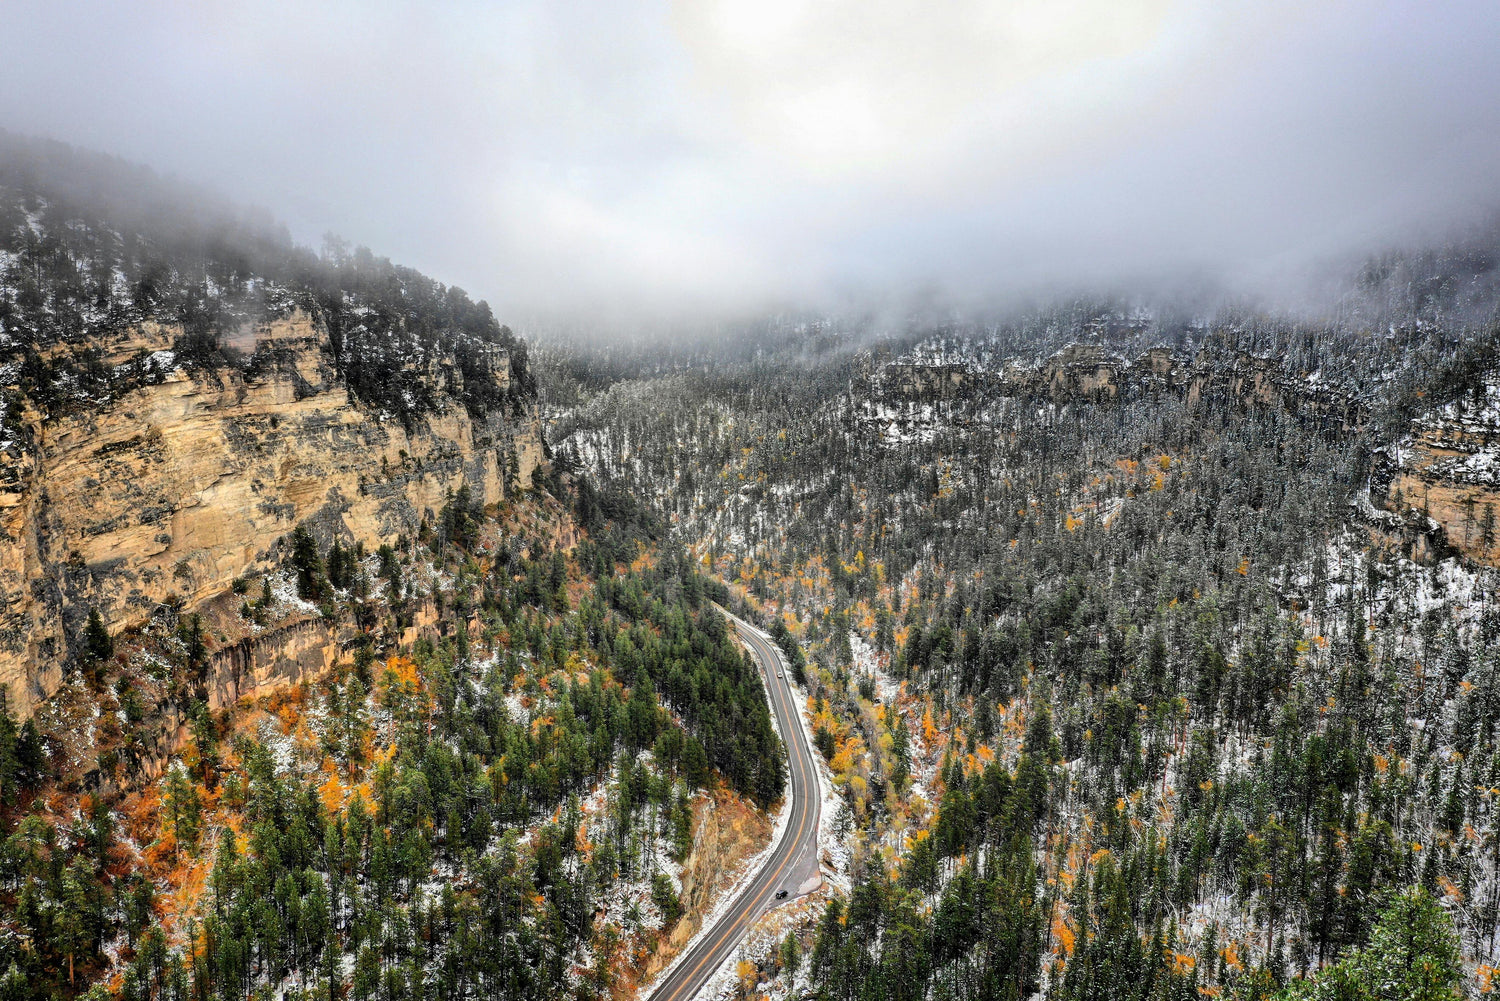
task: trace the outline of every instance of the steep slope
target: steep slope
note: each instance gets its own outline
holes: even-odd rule
[[[585,538],[553,494],[569,497],[570,486],[549,478],[545,487],[482,509],[461,492],[418,537],[373,553],[317,545],[299,527],[288,560],[248,588],[238,611],[210,608],[212,619],[162,606],[147,625],[114,640],[102,669],[73,675],[21,730],[0,710],[0,987],[6,997],[238,998],[253,994],[371,998],[408,988],[421,997],[626,998],[656,957],[715,905],[725,861],[759,852],[771,833],[763,810],[783,792],[780,751],[759,677],[711,603],[728,595],[651,537],[607,522]],[[224,670],[219,628],[239,628],[292,655],[301,629],[319,606],[314,629],[337,631],[349,656],[213,708],[203,685]]]
[[[1372,336],[1343,344],[1345,379],[1326,385],[1336,354],[1319,332],[1267,319],[1275,344],[1306,346],[1300,359],[1219,328],[1154,357],[1139,343],[1092,343],[1036,358],[937,333],[892,357],[875,348],[836,355],[809,370],[802,359],[769,351],[750,365],[675,366],[671,356],[600,392],[586,382],[551,430],[560,465],[612,471],[658,504],[702,563],[755,599],[772,626],[805,650],[809,720],[839,796],[834,815],[854,886],[786,962],[765,961],[777,998],[1266,996],[1337,961],[1352,965],[1381,939],[1386,909],[1403,891],[1477,991],[1493,976],[1500,883],[1494,571],[1454,554],[1428,519],[1385,511],[1373,457],[1453,420],[1486,418],[1496,363],[1487,331],[1422,328],[1423,349]],[[1476,542],[1486,536],[1482,495],[1468,524]],[[1483,465],[1489,427],[1463,445]],[[1392,357],[1435,359],[1402,372]],[[1076,324],[1053,338],[1088,337]]]
[[[63,148],[0,136],[0,387],[5,402],[0,483],[0,681],[23,716],[54,691],[79,652],[77,637],[92,610],[112,634],[142,624],[163,601],[193,611],[225,593],[236,578],[271,565],[283,536],[305,521],[324,545],[336,537],[373,548],[413,534],[462,486],[486,504],[527,485],[544,456],[524,348],[481,302],[362,251],[313,257],[263,225],[245,224],[224,207],[152,214],[142,206],[169,203],[173,191],[154,178]]]
[[[111,160],[0,136],[0,706],[0,998],[167,999],[269,997],[628,997],[709,912],[735,874],[725,867],[763,850],[787,778],[763,685],[714,604],[730,596],[662,541],[657,521],[616,491],[555,471],[545,457],[526,346],[463,292],[331,240],[320,257],[296,247],[268,224]],[[608,514],[583,529],[569,513],[579,496],[611,498]]]

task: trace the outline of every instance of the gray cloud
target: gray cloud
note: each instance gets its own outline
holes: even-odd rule
[[[1500,150],[1500,22],[1492,3],[1064,0],[916,4],[871,0],[700,0],[690,3],[358,3],[10,0],[0,38],[0,126],[119,153],[271,209],[308,243],[329,229],[490,299],[500,315],[688,315],[932,291],[975,298],[1063,283],[1146,281],[1189,271],[1233,281],[1265,281],[1331,255],[1439,234],[1495,208]]]

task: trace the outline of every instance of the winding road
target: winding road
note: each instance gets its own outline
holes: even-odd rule
[[[691,1001],[738,947],[752,924],[766,912],[816,887],[819,876],[817,837],[820,819],[821,798],[811,748],[800,720],[798,699],[780,652],[766,634],[728,612],[724,613],[758,663],[788,751],[789,763],[787,794],[790,798],[790,816],[779,840],[757,874],[712,925],[700,932],[689,949],[652,988],[647,1001]]]

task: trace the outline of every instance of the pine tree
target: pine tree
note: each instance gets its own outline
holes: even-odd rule
[[[1411,889],[1397,895],[1383,911],[1373,929],[1368,946],[1351,951],[1331,967],[1306,980],[1292,982],[1280,996],[1285,1001],[1382,1001],[1399,998],[1405,1001],[1462,1001],[1464,970],[1450,920],[1433,899],[1422,889]]]
[[[298,597],[304,600],[317,601],[323,597],[325,580],[325,570],[323,562],[318,553],[315,539],[304,525],[299,525],[293,530],[291,560],[296,573]]]
[[[0,804],[9,805],[14,804],[17,798],[21,768],[18,745],[19,735],[15,720],[10,711],[8,701],[8,687],[0,683]]]
[[[201,816],[201,802],[196,789],[181,765],[174,765],[168,772],[163,802],[166,826],[173,836],[180,854],[185,845],[191,855],[196,852]]]
[[[93,676],[113,654],[114,647],[113,640],[97,609],[91,607],[85,629],[81,659]]]

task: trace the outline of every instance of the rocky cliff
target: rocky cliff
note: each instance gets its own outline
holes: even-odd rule
[[[1346,428],[1358,427],[1367,419],[1362,402],[1310,378],[1295,378],[1284,371],[1276,360],[1239,352],[1223,358],[1202,350],[1195,358],[1181,357],[1164,347],[1151,348],[1131,362],[1095,344],[1071,344],[1037,364],[1022,364],[1012,360],[999,371],[986,371],[961,363],[931,364],[903,361],[886,364],[872,383],[872,397],[931,401],[957,399],[981,393],[1042,398],[1062,402],[1080,399],[1098,401],[1112,400],[1128,394],[1170,392],[1194,402],[1208,394],[1245,404],[1286,410],[1314,422]]]
[[[1468,395],[1417,416],[1408,435],[1378,456],[1372,480],[1372,502],[1379,508],[1408,522],[1425,526],[1435,541],[1429,548],[1444,556],[1449,548],[1471,560],[1493,566],[1500,565],[1500,435],[1500,387],[1491,376]]]
[[[6,453],[6,475],[0,479],[0,683],[8,686],[12,707],[25,715],[57,689],[90,608],[116,633],[145,621],[163,601],[180,601],[189,611],[226,592],[236,578],[275,562],[279,542],[294,526],[308,521],[325,542],[334,536],[372,546],[412,533],[464,484],[486,504],[527,485],[544,456],[539,423],[530,403],[498,407],[478,417],[458,401],[454,369],[435,362],[416,375],[431,392],[433,406],[406,422],[357,401],[335,372],[328,334],[321,323],[301,311],[245,329],[232,342],[249,355],[242,364],[212,369],[179,368],[170,350],[183,331],[151,322],[133,326],[102,346],[104,365],[146,364],[150,377],[86,406],[44,416],[29,408],[20,415],[28,447]],[[509,378],[509,359],[501,350],[492,357],[493,379],[503,388]]]

